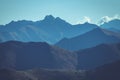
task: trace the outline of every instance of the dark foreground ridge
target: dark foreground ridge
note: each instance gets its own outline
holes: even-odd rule
[[[79,71],[81,70],[77,71],[76,70],[72,71],[74,70],[70,71],[58,70],[40,69],[34,69],[30,70],[18,71],[6,69],[1,69],[0,72],[0,80],[19,80],[17,79],[22,80],[120,80],[120,61],[116,61],[118,62],[115,62],[108,64],[105,65],[97,68],[93,70],[87,71]]]

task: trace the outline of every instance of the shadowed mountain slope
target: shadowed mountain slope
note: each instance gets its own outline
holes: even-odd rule
[[[60,48],[49,45],[47,43],[37,42],[31,42],[27,43],[12,41],[8,41],[10,42],[2,43],[0,45],[0,68],[5,68],[9,69],[10,68],[14,69],[23,70],[35,68],[39,68],[54,69],[65,69],[67,70],[76,69],[77,60],[76,59],[76,54]]]
[[[120,78],[120,61],[117,61],[109,64],[105,64],[104,66],[99,67],[94,70],[90,72],[90,74],[88,78],[88,80],[119,80]]]
[[[102,65],[110,63],[115,61],[120,60],[120,44],[112,44],[110,45],[106,44],[102,44],[95,47],[91,48],[90,48],[83,50],[77,51],[78,57],[78,69],[84,69],[82,70],[86,69],[84,70],[95,69],[97,67],[102,66]]]
[[[94,29],[82,35],[77,36],[73,38],[67,39],[68,38],[63,39],[56,44],[56,46],[58,46],[65,49],[72,51],[83,49],[84,49],[88,48],[93,47],[100,44],[107,43],[109,44],[114,43],[120,42],[120,37],[117,37],[113,35],[112,34],[111,32],[110,34],[103,32],[107,30],[103,30],[99,28],[95,28],[97,29]]]

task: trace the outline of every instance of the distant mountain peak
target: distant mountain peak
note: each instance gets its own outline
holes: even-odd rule
[[[100,27],[95,24],[87,22],[85,22],[84,25],[93,25],[98,26],[95,28]]]
[[[84,24],[91,24],[89,22],[85,22]]]
[[[45,16],[44,20],[54,20],[55,18],[55,17],[51,15],[46,15],[48,16]]]
[[[120,23],[120,19],[116,19],[109,21],[110,22],[115,22]]]
[[[29,25],[27,24],[32,25],[33,23],[33,21],[27,20],[21,20],[15,21],[13,19],[10,23],[6,24],[6,26],[10,26],[14,27],[12,26],[17,27],[15,26],[19,27],[17,26]]]
[[[101,25],[100,26],[101,28],[111,30],[109,31],[119,32],[120,28],[120,19],[115,19],[113,20],[112,20],[108,22]]]
[[[60,17],[56,17],[57,20],[61,20],[61,18]]]
[[[17,21],[12,20],[12,21],[8,23],[8,24],[12,24],[16,22]],[[6,24],[6,25],[7,25],[7,24]]]

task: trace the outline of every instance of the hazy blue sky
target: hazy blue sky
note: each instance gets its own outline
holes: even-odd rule
[[[5,24],[11,21],[12,20],[20,20],[24,19],[28,20],[32,20],[34,21],[43,19],[45,15],[47,15],[51,14],[56,17],[58,16],[67,21],[71,23],[75,23],[82,20],[84,16],[90,17],[93,21],[94,22],[100,18],[104,16],[113,16],[117,14],[119,15],[120,13],[120,0],[0,0],[0,24]]]

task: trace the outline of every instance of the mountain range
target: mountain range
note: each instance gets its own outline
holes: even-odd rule
[[[35,21],[22,20],[16,21],[12,21],[9,23],[5,25],[0,25],[0,42],[4,42],[12,40],[26,42],[46,42],[50,44],[54,44],[58,43],[61,39],[66,38],[72,38],[78,36],[79,36],[96,28],[102,27],[101,28],[111,31],[116,32],[119,34],[120,30],[119,28],[120,20],[118,19],[113,20],[107,23],[101,24],[103,25],[98,26],[94,24],[91,24],[87,22],[83,24],[79,24],[73,25],[58,17],[54,17],[51,15],[47,15],[43,20]]]
[[[107,22],[99,26],[102,28],[112,31],[120,33],[120,20],[118,19],[114,19],[114,20]]]
[[[51,15],[47,15],[49,16],[46,16],[43,20],[37,21],[36,22],[24,20],[18,21],[12,21],[9,23],[5,25],[1,25],[0,28],[0,42],[3,42],[13,40],[25,42],[31,42],[29,41],[38,42],[46,42],[50,44],[53,44],[64,38],[64,37],[69,38],[82,34],[91,30],[99,26],[92,24],[88,23],[75,25],[71,25],[71,24],[65,21],[58,17],[56,17],[56,18]]]
[[[109,32],[109,34],[107,31],[100,28],[96,28],[92,30],[81,35],[71,38],[67,39],[69,38],[65,38],[61,40],[57,43],[55,45],[71,51],[76,51],[82,49],[90,48],[95,46],[101,44],[107,43],[108,44],[120,42],[120,36],[118,37],[114,36],[114,34],[113,32]],[[112,33],[113,35],[111,35]]]

